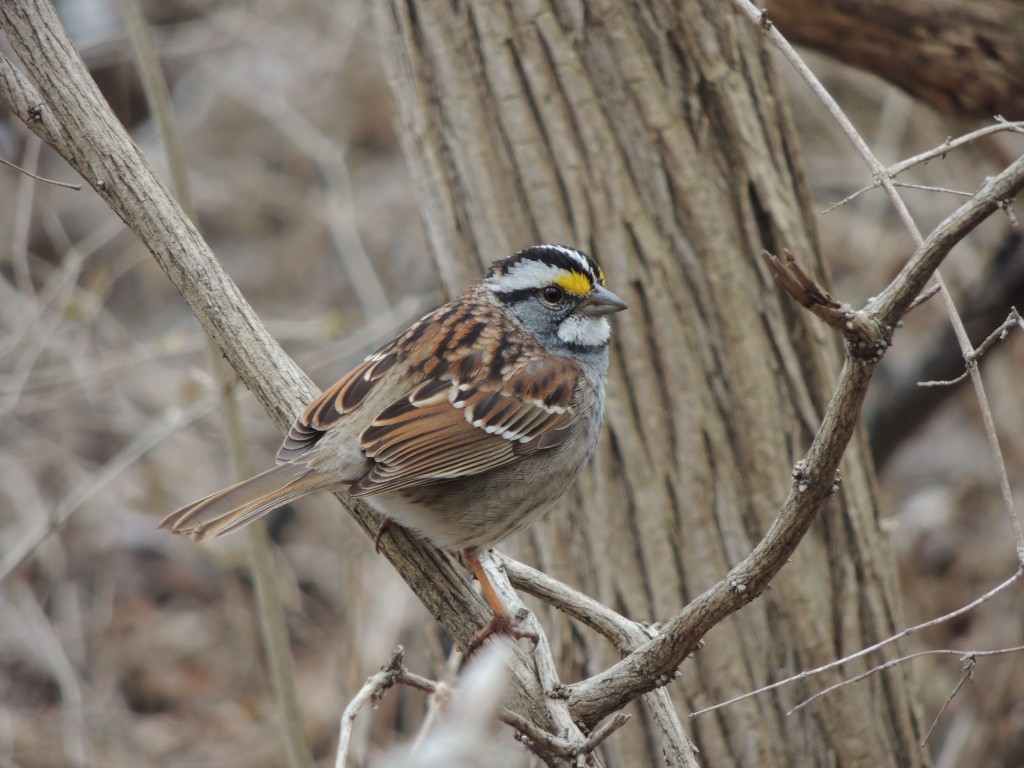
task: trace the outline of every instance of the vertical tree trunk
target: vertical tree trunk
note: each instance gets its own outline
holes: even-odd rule
[[[722,2],[480,2],[450,3],[409,0],[376,5],[407,153],[422,201],[430,248],[445,289],[454,293],[490,261],[536,242],[562,242],[590,250],[632,309],[615,320],[607,429],[597,458],[564,506],[514,543],[529,561],[637,620],[657,621],[723,576],[762,536],[789,488],[792,462],[808,446],[840,360],[831,337],[778,293],[757,253],[788,248],[822,272],[788,110],[757,31]],[[683,714],[858,649],[892,633],[900,624],[898,597],[888,545],[879,529],[870,463],[860,440],[847,455],[841,488],[770,593],[715,630],[671,689]],[[784,714],[811,689],[791,686],[692,720],[692,734],[706,765],[904,766],[926,764],[904,675],[899,668],[837,693],[788,718]],[[546,622],[569,680],[597,671],[615,659],[603,640],[549,616]],[[611,765],[657,765],[659,750],[640,719],[606,742]],[[838,679],[816,678],[813,689]]]

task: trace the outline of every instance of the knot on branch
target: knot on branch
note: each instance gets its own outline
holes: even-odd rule
[[[850,305],[841,303],[820,286],[800,265],[789,250],[784,250],[782,258],[763,250],[762,256],[772,271],[776,281],[788,295],[843,336],[850,357],[867,362],[878,362],[891,344],[892,328],[876,321],[871,314],[863,310],[855,310]]]

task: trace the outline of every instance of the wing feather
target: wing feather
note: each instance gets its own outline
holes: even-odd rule
[[[301,462],[315,467],[340,447],[334,443],[317,446],[331,429],[360,430],[355,455],[366,459],[350,488],[354,496],[372,495],[421,484],[474,475],[505,465],[536,451],[552,449],[566,440],[572,431],[572,403],[583,372],[575,360],[551,355],[534,339],[509,326],[500,315],[489,317],[470,314],[466,308],[443,308],[424,317],[397,340],[381,348],[313,401],[297,419],[278,454],[278,462]]]
[[[292,426],[276,457],[279,463],[295,461],[312,448],[326,432],[339,423],[344,416],[354,411],[372,392],[376,383],[393,367],[396,361],[396,355],[391,349],[393,342],[369,357],[311,402]]]
[[[504,388],[492,391],[454,380],[431,382],[427,398],[418,390],[389,406],[361,435],[360,445],[373,464],[368,474],[351,486],[352,495],[373,495],[416,485],[478,474],[512,462],[533,451],[553,448],[568,437],[572,420],[570,397],[575,390],[580,372],[571,361],[559,358],[549,361],[554,370],[544,371],[560,395],[557,401],[545,400],[533,377],[528,381],[531,397],[524,397],[515,377],[508,379]],[[532,375],[539,373],[534,361]]]

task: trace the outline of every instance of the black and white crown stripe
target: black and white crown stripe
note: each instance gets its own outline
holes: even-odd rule
[[[574,249],[559,245],[547,244],[526,249],[494,265],[487,280],[489,287],[498,294],[533,289],[553,283],[557,277],[568,271],[584,274],[590,281],[592,286],[603,284],[603,274],[595,262],[588,256]]]

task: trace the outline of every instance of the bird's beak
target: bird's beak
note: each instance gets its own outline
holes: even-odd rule
[[[616,295],[602,286],[597,286],[577,307],[577,311],[586,316],[593,317],[603,316],[627,309],[628,305]]]

